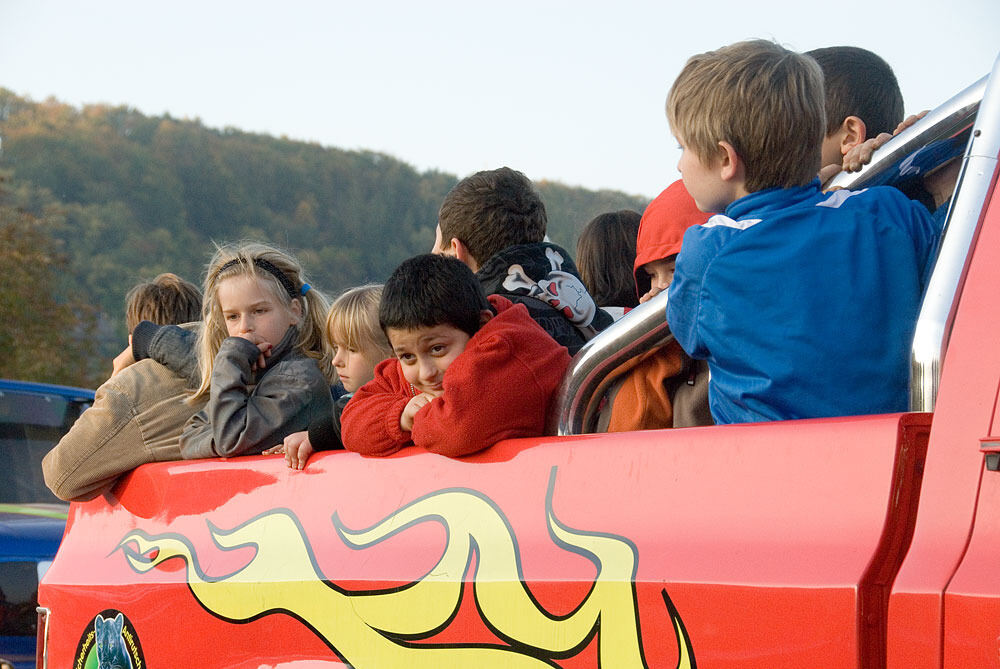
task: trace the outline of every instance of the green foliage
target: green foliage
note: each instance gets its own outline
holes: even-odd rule
[[[92,306],[100,331],[98,355],[109,359],[124,347],[123,298],[130,286],[169,270],[197,283],[216,243],[254,238],[287,248],[301,259],[314,285],[333,295],[367,281],[383,281],[400,261],[432,246],[439,204],[458,178],[436,171],[422,173],[387,155],[366,151],[347,151],[240,131],[208,129],[198,121],[146,116],[126,107],[88,106],[80,110],[53,100],[35,103],[0,87],[0,167],[8,173],[5,196],[10,206],[28,212],[42,222],[33,228],[41,248],[62,249],[61,264],[49,264],[62,293]],[[572,252],[579,230],[596,214],[623,208],[642,210],[648,200],[608,191],[593,192],[549,182],[538,184],[549,214],[549,237]],[[3,337],[13,331],[5,322]]]
[[[48,222],[10,206],[0,190],[0,267],[4,267],[4,280],[0,284],[0,312],[3,316],[0,328],[0,377],[79,385],[96,385],[103,376],[100,367],[103,363],[94,356],[95,313],[91,306],[75,297],[68,298],[61,290],[60,278],[66,267],[66,259],[57,250],[57,244],[47,229]]]

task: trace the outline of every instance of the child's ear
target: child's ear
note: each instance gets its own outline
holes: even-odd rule
[[[866,130],[866,126],[863,120],[856,116],[849,116],[845,118],[839,131],[841,137],[840,147],[841,155],[845,155],[854,147],[862,143],[867,140]]]
[[[460,240],[453,237],[450,242],[451,252],[449,255],[452,255],[465,264],[474,272],[478,271],[479,265],[475,258],[471,254],[465,244]]]
[[[494,313],[489,310],[480,310],[480,327],[484,326],[488,322],[494,317]]]
[[[730,143],[725,141],[720,141],[719,144],[719,175],[723,181],[740,181],[744,180],[744,165],[741,158]]]
[[[295,325],[297,325],[301,319],[303,311],[302,306],[301,300],[305,298],[295,298],[291,300],[290,309],[292,313],[295,317]]]

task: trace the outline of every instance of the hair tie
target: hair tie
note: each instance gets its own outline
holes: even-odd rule
[[[310,284],[306,283],[303,283],[299,293],[302,295],[306,295],[311,288]]]
[[[304,295],[309,288],[308,284],[303,284],[301,291],[295,289],[293,282],[288,277],[288,276],[272,263],[265,259],[259,258],[253,258],[251,262],[257,267],[271,274],[282,286],[286,291],[291,299],[296,299],[300,294]],[[235,258],[222,265],[216,275],[217,279],[226,270],[246,260],[239,258]]]

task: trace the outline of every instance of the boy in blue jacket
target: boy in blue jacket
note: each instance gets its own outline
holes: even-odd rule
[[[908,402],[909,355],[915,323],[939,234],[926,210],[891,187],[822,193],[817,177],[826,125],[822,73],[814,59],[761,40],[739,43],[690,58],[666,99],[668,120],[683,152],[678,165],[686,187],[702,211],[719,213],[687,231],[677,262],[666,315],[674,336],[690,356],[707,360],[711,371],[709,397],[713,418],[719,424],[813,417],[906,411]]]

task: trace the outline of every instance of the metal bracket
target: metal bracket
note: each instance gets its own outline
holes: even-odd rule
[[[984,453],[986,466],[987,470],[992,471],[1000,471],[1000,439],[993,437],[987,437],[980,440],[980,450]]]

